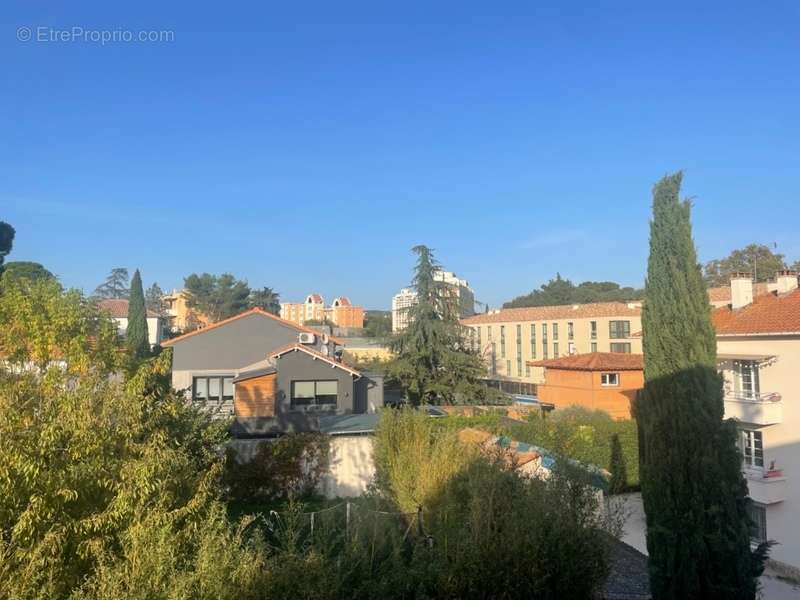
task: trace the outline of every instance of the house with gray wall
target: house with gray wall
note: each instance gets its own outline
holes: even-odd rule
[[[189,399],[222,416],[233,416],[232,433],[238,437],[266,437],[294,431],[319,431],[321,418],[343,415],[373,413],[383,405],[383,379],[364,373],[341,361],[341,340],[282,319],[256,307],[233,317],[162,343],[173,350],[172,385]]]

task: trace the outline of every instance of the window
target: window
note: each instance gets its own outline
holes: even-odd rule
[[[194,401],[207,402],[215,402],[232,401],[234,396],[233,389],[233,376],[202,376],[200,377],[193,377],[192,392],[192,398]]]
[[[758,364],[754,360],[738,360],[734,362],[734,390],[737,397],[745,399],[758,399],[760,388]]]
[[[542,327],[542,339],[543,359],[547,359],[548,355],[547,324],[543,322]]]
[[[614,353],[631,353],[631,343],[610,343],[610,351]]]
[[[526,364],[525,367],[525,377],[529,378],[531,376],[530,365]]]
[[[574,327],[573,322],[569,322],[567,323],[568,333],[568,340],[573,340],[574,338]]]
[[[335,380],[331,381],[291,381],[291,404],[292,408],[303,408],[311,406],[335,406],[338,398],[338,381]]]
[[[505,326],[500,325],[500,354],[501,358],[506,356],[505,347]]]
[[[595,342],[591,342],[591,348],[590,350],[592,353],[597,352],[597,343]]]
[[[506,362],[506,372],[507,376],[511,376],[512,375],[511,366],[511,362],[512,361],[508,360]]]
[[[553,354],[554,358],[558,358],[559,356],[559,346],[558,342],[554,342],[553,347]]]
[[[480,327],[476,327],[477,352],[481,353],[482,352],[481,341],[481,329]]]
[[[492,375],[497,375],[496,349],[496,343],[491,341],[491,369]]]
[[[558,323],[553,323],[552,326],[552,336],[554,341],[559,339],[558,338]]]
[[[597,337],[597,322],[595,321],[591,321],[590,324],[590,333],[591,339],[596,339]]]
[[[630,337],[630,321],[616,320],[618,321],[609,321],[610,334],[609,335],[611,339],[624,339]]]
[[[764,464],[763,443],[762,432],[755,430],[742,430],[741,445],[745,466],[753,468],[763,468]]]
[[[752,541],[759,543],[763,542],[767,540],[767,529],[766,508],[764,505],[750,501],[747,506],[747,510],[750,521],[750,534]]]
[[[531,358],[536,359],[536,331],[535,324],[530,324],[530,340]]]
[[[492,330],[491,326],[487,326],[487,338],[491,343],[492,339]]]
[[[517,364],[516,373],[518,377],[522,377],[522,326],[518,324],[516,327],[516,360]]]
[[[601,373],[601,386],[619,386],[619,373]]]

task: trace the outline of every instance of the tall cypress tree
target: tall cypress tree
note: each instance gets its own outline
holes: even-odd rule
[[[710,316],[710,307],[692,239],[689,201],[679,201],[682,172],[664,177],[654,188],[646,294],[642,317],[645,384],[635,406],[641,437],[641,485],[647,520],[647,542],[652,593],[655,600],[694,598],[754,598],[768,547],[750,551],[747,487],[741,472],[741,457],[736,446],[736,427],[733,421],[723,421],[724,410],[722,381],[716,369],[716,340]]]
[[[145,300],[141,278],[138,268],[134,274],[131,283],[128,310],[128,320],[126,334],[126,344],[131,354],[138,358],[142,358],[148,355],[150,351]]]
[[[611,448],[609,470],[611,475],[610,479],[609,490],[610,494],[620,494],[626,491],[628,486],[627,467],[618,433],[613,433],[611,440]]]

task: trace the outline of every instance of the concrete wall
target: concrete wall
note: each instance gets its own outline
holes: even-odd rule
[[[537,397],[544,402],[551,403],[557,408],[564,408],[568,406],[581,406],[591,410],[603,410],[616,419],[632,419],[631,409],[637,391],[643,387],[643,371],[607,371],[619,374],[619,386],[602,386],[601,381],[601,372],[566,370],[547,368],[545,378],[547,384],[538,386]]]
[[[779,542],[770,550],[772,559],[800,570],[800,487],[800,336],[772,336],[717,337],[718,354],[768,356],[775,356],[762,362],[759,371],[760,389],[762,394],[776,392],[782,395],[782,418],[780,423],[765,426],[745,425],[762,432],[764,451],[764,463],[766,468],[774,460],[777,468],[783,470],[785,490],[785,500],[767,506],[767,536]],[[732,376],[730,372],[722,372],[729,382]]]

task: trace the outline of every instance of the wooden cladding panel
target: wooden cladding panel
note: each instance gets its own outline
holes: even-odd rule
[[[242,417],[275,417],[275,402],[277,386],[277,374],[273,373],[244,381],[235,384],[235,415]]]

